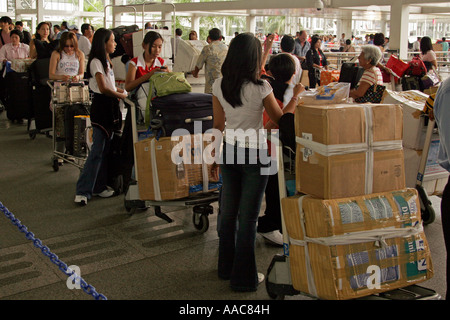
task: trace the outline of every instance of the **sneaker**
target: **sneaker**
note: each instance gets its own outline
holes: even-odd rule
[[[114,190],[112,188],[108,187],[106,188],[108,189],[106,189],[100,193],[95,193],[92,195],[97,196],[104,198],[108,198],[113,196],[114,194]]]
[[[274,231],[273,231],[265,233],[260,233],[265,239],[271,243],[279,246],[283,246],[283,236],[280,231],[276,230]]]
[[[258,284],[262,283],[263,282],[265,278],[264,274],[258,272]]]
[[[87,197],[82,195],[76,195],[75,199],[75,203],[78,203],[83,206],[87,205]]]

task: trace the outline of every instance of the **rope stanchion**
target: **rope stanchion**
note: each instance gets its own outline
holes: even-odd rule
[[[79,283],[84,292],[90,295],[97,300],[107,300],[107,297],[102,294],[99,294],[93,286],[86,283],[87,282],[74,271],[68,267],[66,263],[59,259],[57,255],[51,252],[50,248],[42,244],[41,240],[35,237],[33,233],[29,231],[27,227],[21,223],[21,221],[15,217],[13,213],[11,212],[0,202],[0,211],[2,211],[6,217],[10,220],[12,224],[16,226],[20,232],[24,233],[26,238],[31,241],[35,247],[41,250],[42,254],[48,257],[53,264],[57,265],[62,272],[68,276],[73,278],[72,279],[75,283]]]

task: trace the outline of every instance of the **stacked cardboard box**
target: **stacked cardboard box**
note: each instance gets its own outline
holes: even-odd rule
[[[422,228],[419,198],[416,189],[406,189],[403,148],[403,109],[397,104],[341,104],[324,106],[298,105],[295,115],[297,143],[296,162],[296,184],[299,195],[282,199],[282,209],[290,239],[289,255],[292,280],[295,289],[325,299],[352,299],[402,287],[429,279],[433,273],[429,248]]]
[[[357,298],[391,290],[422,282],[432,277],[433,271],[430,250],[421,223],[419,198],[415,189],[407,189],[392,192],[373,194],[364,196],[329,200],[318,199],[310,196],[296,196],[282,199],[283,212],[291,244],[289,248],[291,275],[294,289],[313,295],[322,299],[341,300]]]
[[[208,192],[219,189],[220,183],[214,179],[211,174],[211,165],[207,164],[203,155],[205,148],[211,143],[211,139],[206,135],[191,135],[187,136],[180,136],[178,140],[172,140],[171,136],[158,139],[151,137],[135,143],[137,176],[139,185],[139,191],[141,200],[171,200],[185,198],[193,194],[204,192]]]
[[[405,161],[405,170],[406,186],[412,188],[416,186],[417,177],[424,148],[428,122],[426,117],[422,111],[424,108],[428,95],[419,91],[414,90],[402,92],[395,92],[387,89],[387,93],[384,97],[383,103],[396,103],[402,106],[403,112],[403,141]],[[440,142],[439,134],[433,134],[422,184],[429,195],[433,194],[437,194],[442,192],[448,179],[448,172],[437,164],[437,154]]]
[[[405,187],[404,164],[402,145],[402,109],[397,105],[379,105],[339,104],[324,106],[298,106],[295,113],[297,143],[296,162],[296,182],[298,191],[324,199],[357,196],[371,193],[401,189]]]

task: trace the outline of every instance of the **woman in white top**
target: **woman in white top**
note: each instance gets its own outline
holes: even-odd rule
[[[10,36],[11,42],[4,45],[2,47],[0,50],[0,63],[3,62],[3,64],[14,59],[24,59],[29,57],[29,46],[21,42],[23,39],[23,33],[20,31],[15,29],[10,32]]]
[[[81,205],[86,205],[88,200],[94,195],[106,198],[114,195],[114,190],[107,186],[107,156],[114,132],[121,129],[121,122],[122,118],[119,105],[119,100],[127,98],[127,92],[115,86],[115,78],[111,61],[109,55],[115,51],[116,45],[114,35],[110,29],[100,28],[95,32],[89,57],[87,68],[87,75],[89,79],[89,87],[94,93],[90,114],[91,123],[93,128],[93,144],[90,151],[82,172],[77,183],[75,202]]]
[[[78,44],[76,35],[71,32],[66,32],[62,34],[58,48],[52,53],[49,66],[49,77],[51,80],[72,81],[76,82],[82,79],[84,76],[85,57],[83,52],[78,49]]]
[[[373,85],[383,85],[383,78],[380,70],[377,66],[380,60],[382,55],[381,50],[377,46],[371,45],[366,45],[361,48],[361,53],[358,58],[360,66],[364,68],[364,72],[360,80],[357,88],[351,90],[349,96],[356,100],[358,98],[364,97],[368,89]]]
[[[265,276],[257,273],[255,258],[255,248],[256,226],[261,204],[268,179],[267,172],[263,173],[268,165],[267,148],[262,147],[267,139],[258,140],[258,131],[263,129],[263,111],[266,110],[271,120],[277,124],[282,115],[282,111],[277,103],[269,83],[264,80],[260,80],[262,50],[260,42],[252,33],[243,33],[238,35],[231,41],[229,49],[221,70],[223,77],[216,80],[213,85],[213,105],[214,129],[226,132],[223,147],[223,158],[225,162],[220,165],[223,182],[221,197],[221,210],[219,226],[219,249],[218,276],[223,279],[229,279],[231,288],[236,291],[254,291]],[[242,140],[238,132],[251,134],[248,142]],[[214,177],[218,178],[217,162],[212,169]],[[239,220],[239,229],[235,226]]]
[[[428,71],[432,69],[434,67],[436,70],[438,66],[437,63],[437,58],[436,54],[433,49],[431,38],[427,36],[426,36],[421,39],[420,44],[421,58],[424,62],[426,66]]]

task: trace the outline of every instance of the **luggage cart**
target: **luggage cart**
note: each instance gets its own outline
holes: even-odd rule
[[[89,115],[90,111],[91,99],[86,82],[88,80],[83,80],[79,82],[75,83],[48,80],[47,83],[51,89],[52,98],[51,99],[53,139],[53,147],[52,166],[55,172],[59,171],[60,159],[82,170],[89,151],[89,146],[85,143],[80,147],[84,149],[84,154],[73,154],[73,152],[68,152],[66,143],[64,148],[65,152],[56,149],[58,142],[66,142],[67,137],[66,122],[66,113],[69,111],[68,108],[73,108],[78,107],[83,111],[78,113],[80,115]],[[67,88],[67,94],[63,98],[60,92],[62,88]],[[86,136],[90,127],[86,127],[83,134]],[[78,90],[71,90],[72,88]]]
[[[282,205],[281,208],[281,213],[283,240],[283,254],[279,254],[274,256],[268,268],[265,279],[266,291],[271,299],[282,300],[287,296],[301,295],[307,297],[318,300],[318,298],[308,293],[298,291],[293,286],[291,275],[289,256],[289,237],[285,223]],[[433,290],[416,285],[411,286],[373,295],[355,299],[356,300],[440,300],[441,296]],[[283,152],[283,148],[280,141],[277,148],[279,190],[281,199],[287,197],[285,185],[286,183]]]
[[[124,198],[124,205],[127,212],[132,215],[138,210],[146,210],[150,207],[154,207],[156,216],[170,223],[174,221],[168,216],[162,212],[161,207],[193,207],[193,213],[192,220],[195,228],[201,232],[206,232],[209,227],[209,220],[208,216],[213,213],[213,208],[211,204],[219,201],[219,191],[210,192],[192,196],[185,198],[168,201],[146,200],[140,198],[136,162],[137,164],[136,150],[133,148],[135,168],[135,179],[130,184]],[[133,141],[133,145],[138,141],[138,137],[136,115],[136,107],[135,103],[128,99],[124,101],[130,106],[127,112],[131,112],[131,117]]]
[[[431,202],[428,197],[427,193],[423,186],[423,182],[430,148],[432,139],[432,136],[435,131],[435,120],[428,119],[428,125],[425,139],[425,143],[423,149],[416,181],[416,188],[419,194],[423,222],[425,226],[426,225],[433,223],[435,219],[435,212]]]

